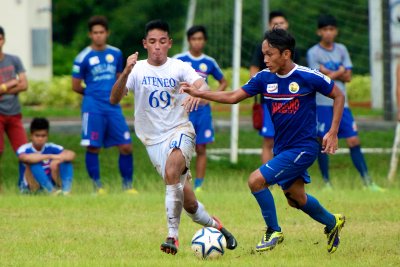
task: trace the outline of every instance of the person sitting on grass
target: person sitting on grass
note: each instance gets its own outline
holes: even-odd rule
[[[26,193],[33,193],[43,190],[50,194],[61,194],[66,195],[70,194],[71,190],[73,175],[73,167],[71,162],[75,159],[75,152],[65,149],[61,146],[53,143],[48,143],[49,127],[49,123],[47,119],[43,118],[34,118],[30,125],[30,136],[31,142],[23,145],[18,148],[17,153],[21,167],[20,178],[21,192]]]

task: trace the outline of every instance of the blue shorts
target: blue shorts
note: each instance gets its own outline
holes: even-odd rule
[[[323,138],[325,134],[329,131],[332,122],[333,112],[333,107],[327,106],[317,106],[317,137]],[[352,137],[358,135],[356,123],[352,115],[351,110],[347,107],[345,107],[343,113],[339,128],[338,135],[339,138],[347,138]]]
[[[99,148],[103,146],[106,148],[108,147],[126,144],[131,144],[131,137],[128,126],[123,115],[120,112],[116,113],[102,115],[102,114],[87,112],[82,113],[82,135],[81,146],[90,146]]]
[[[317,157],[319,146],[318,142],[316,141],[312,148],[303,149],[295,148],[286,150],[277,155],[272,159],[265,164],[260,167],[259,169],[262,174],[268,185],[272,185],[277,184],[281,186],[282,190],[287,190],[297,179],[302,178],[305,183],[310,183],[311,179],[307,171],[307,170],[313,163]]]
[[[259,131],[259,135],[265,137],[269,138],[273,138],[275,134],[274,127],[274,126],[266,104],[262,104],[263,112],[264,112],[263,117],[263,126],[261,130]]]
[[[199,106],[198,110],[190,112],[189,117],[189,119],[192,123],[195,130],[196,136],[196,144],[205,144],[214,142],[214,129],[212,123],[211,108],[209,104],[203,106]]]

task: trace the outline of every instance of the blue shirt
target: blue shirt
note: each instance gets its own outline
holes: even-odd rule
[[[278,154],[283,151],[292,148],[300,148],[314,147],[316,142],[316,91],[326,95],[332,91],[334,84],[330,78],[315,70],[310,69],[306,67],[296,65],[287,75],[280,75],[272,73],[266,69],[258,73],[245,84],[242,88],[245,92],[251,96],[258,94],[263,94],[265,102],[269,111],[275,129],[274,144],[274,153]]]
[[[82,104],[82,112],[105,113],[116,109],[120,109],[120,105],[114,105],[110,104],[109,99],[112,88],[117,78],[117,74],[122,72],[123,68],[123,57],[121,51],[117,48],[107,45],[106,49],[100,51],[94,50],[90,47],[85,48],[75,59],[72,72],[72,77],[83,80],[87,86],[84,90],[84,96]]]
[[[43,147],[41,151],[38,151],[34,148],[32,143],[27,143],[18,148],[17,152],[17,156],[19,156],[22,154],[31,154],[35,153],[46,154],[59,154],[65,149],[61,146],[53,143],[46,143]],[[47,175],[50,177],[51,173],[50,168],[50,164],[51,160],[43,160],[41,163],[42,167]],[[20,171],[20,175],[24,176],[25,170],[25,166],[26,165],[22,164],[22,168]]]
[[[307,53],[307,58],[308,64],[310,68],[319,70],[321,65],[328,69],[332,71],[337,71],[341,65],[347,70],[352,70],[352,62],[348,51],[344,45],[339,43],[334,43],[333,48],[330,50],[324,49],[319,43],[310,48]],[[316,100],[318,106],[333,106],[333,100],[324,96],[318,93]],[[346,91],[344,82],[335,79],[335,83],[345,96],[345,106],[348,106]]]

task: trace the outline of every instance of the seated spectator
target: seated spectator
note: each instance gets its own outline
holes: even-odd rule
[[[49,123],[47,119],[43,118],[34,118],[30,126],[30,136],[31,142],[20,146],[17,151],[17,155],[20,161],[21,169],[19,180],[21,192],[26,193],[33,193],[42,190],[50,194],[61,194],[66,195],[70,194],[71,190],[73,175],[73,169],[72,162],[75,157],[74,151],[64,149],[62,146],[52,143],[48,143],[49,127]]]

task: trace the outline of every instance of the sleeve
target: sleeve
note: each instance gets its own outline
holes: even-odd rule
[[[123,55],[121,51],[119,51],[118,56],[117,67],[116,65],[117,69],[116,67],[116,73],[122,73],[124,66],[123,67],[124,63],[124,59]]]
[[[85,76],[84,74],[85,68],[85,64],[86,60],[79,61],[77,56],[77,58],[74,61],[72,71],[72,77],[75,78],[79,79],[84,80]]]
[[[14,64],[15,70],[17,74],[22,73],[26,72],[25,71],[25,69],[19,57],[15,56],[14,59]]]
[[[215,79],[218,81],[220,81],[224,76],[221,69],[220,68],[217,62],[213,59],[212,61],[213,65],[213,68],[211,74],[214,78]]]
[[[249,96],[253,96],[263,92],[263,88],[262,84],[260,75],[262,74],[258,73],[256,75],[249,80],[246,84],[242,86],[242,88]]]
[[[17,157],[21,155],[22,154],[26,153],[26,149],[25,146],[26,148],[25,144],[23,145],[22,145],[18,148],[16,152],[17,156]]]
[[[50,150],[50,154],[59,154],[65,149],[62,146],[52,143],[49,143]]]
[[[314,69],[319,70],[320,66],[319,62],[318,64],[318,59],[316,53],[315,53],[313,48],[310,48],[307,52],[307,60],[308,66],[312,69]]]
[[[343,53],[343,62],[342,62],[344,67],[347,69],[352,69],[353,67],[351,59],[348,51],[346,47],[346,46],[343,45],[342,47]]]
[[[181,82],[182,81],[184,81],[189,83],[192,84],[197,80],[199,79],[203,79],[188,63],[180,61],[181,62],[177,63],[181,65],[181,73],[183,74]]]
[[[251,61],[250,66],[255,66],[259,68],[259,70],[262,70],[266,68],[266,66],[264,62],[264,56],[262,52],[262,47],[260,43],[259,46],[258,44],[253,52],[253,53]]]
[[[326,96],[330,94],[334,86],[334,81],[332,80],[327,76],[320,72],[316,70],[313,70],[313,73],[310,74],[314,77],[308,80],[311,82],[313,88],[318,92]]]

